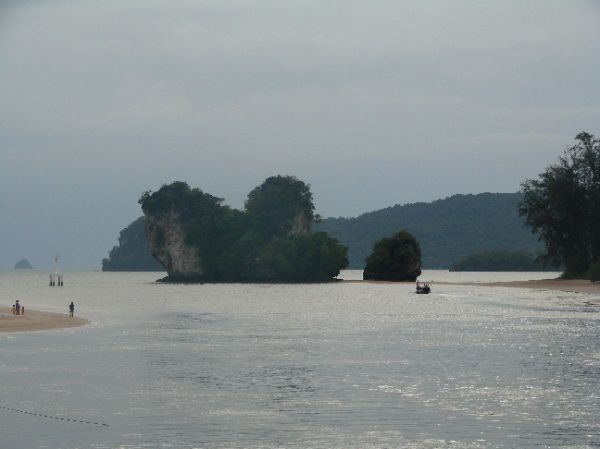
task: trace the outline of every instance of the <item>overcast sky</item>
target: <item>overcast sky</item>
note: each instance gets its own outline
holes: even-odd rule
[[[594,0],[434,1],[226,1],[117,1],[0,1],[0,269],[10,269],[19,258],[28,258],[37,268],[51,267],[53,253],[60,253],[63,268],[97,269],[123,228],[141,214],[137,200],[144,190],[156,190],[164,183],[179,179],[226,200],[227,205],[241,207],[248,192],[271,174],[292,174],[311,184],[318,212],[325,216],[350,216],[400,203],[435,200],[457,193],[516,192],[524,179],[534,177],[557,158],[581,129],[600,135],[600,2]]]

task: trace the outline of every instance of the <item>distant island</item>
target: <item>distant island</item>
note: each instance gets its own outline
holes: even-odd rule
[[[377,241],[393,234],[400,229],[407,229],[421,244],[423,268],[432,269],[436,268],[447,269],[463,257],[486,251],[512,251],[536,254],[543,250],[543,246],[525,225],[525,220],[519,216],[518,209],[523,194],[517,193],[483,193],[479,194],[457,195],[427,203],[417,203],[394,206],[366,213],[354,218],[327,218],[313,225],[314,230],[325,232],[348,248],[349,267],[363,269],[367,258]],[[112,250],[102,269],[138,271],[148,266],[148,259],[153,260],[143,228],[143,216],[120,232],[128,229],[127,238]],[[129,231],[136,234],[130,236]]]
[[[27,259],[21,259],[15,264],[14,269],[33,269],[33,267]]]
[[[163,281],[178,282],[317,282],[331,280],[347,265],[347,248],[323,232],[312,232],[315,219],[312,194],[308,185],[293,176],[272,176],[249,193],[244,210],[236,210],[222,204],[223,200],[179,181],[163,186],[156,192],[145,192],[139,201],[143,210],[146,233],[151,254],[165,267],[168,275]]]
[[[164,271],[164,267],[152,256],[145,231],[144,222],[144,218],[140,217],[120,232],[119,239],[119,244],[111,249],[108,257],[102,260],[102,271]]]

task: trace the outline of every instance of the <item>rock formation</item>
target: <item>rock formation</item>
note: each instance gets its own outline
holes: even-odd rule
[[[303,211],[299,211],[294,217],[291,222],[290,228],[288,234],[288,235],[293,236],[307,235],[311,233],[312,218],[307,216],[307,214]]]
[[[146,213],[145,218],[145,226],[149,244],[152,251],[152,255],[164,266],[171,277],[184,280],[200,278],[203,274],[202,261],[199,251],[197,247],[186,244],[186,236],[184,226],[181,220],[180,214],[172,210],[161,216],[156,216]]]
[[[27,259],[22,259],[16,263],[14,267],[14,269],[32,269],[33,267]]]
[[[144,221],[144,217],[139,217],[120,232],[118,240],[118,245],[113,247],[109,252],[108,257],[102,260],[102,271],[150,271],[161,272],[165,269],[158,260],[152,256],[148,242]]]
[[[163,281],[192,282],[313,282],[330,280],[339,274],[340,269],[347,266],[347,249],[324,233],[311,233],[311,227],[314,220],[312,196],[308,185],[292,176],[273,176],[250,192],[243,211],[234,209],[222,204],[223,200],[179,181],[163,186],[156,192],[145,192],[139,201],[144,213],[145,228],[151,253],[166,268],[168,275]]]

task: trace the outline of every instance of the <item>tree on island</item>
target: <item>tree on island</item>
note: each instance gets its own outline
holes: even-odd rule
[[[375,244],[372,253],[366,258],[366,266],[363,273],[363,279],[368,280],[409,281],[415,281],[421,273],[421,254],[420,245],[413,235],[404,230],[402,230],[391,237],[382,239]]]
[[[576,135],[577,143],[565,151],[557,163],[548,167],[537,179],[527,180],[522,184],[524,196],[519,208],[520,214],[525,217],[526,222],[545,244],[546,253],[542,259],[565,267],[563,277],[570,278],[589,277],[588,271],[593,263],[600,264],[600,140],[585,132]]]
[[[273,176],[250,192],[244,212],[224,206],[221,199],[179,182],[163,186],[156,192],[145,192],[139,201],[145,214],[148,239],[153,255],[163,263],[169,275],[166,280],[174,281],[247,282],[308,282],[329,280],[338,275],[340,270],[347,266],[347,248],[324,233],[311,233],[314,217],[314,207],[309,186],[293,176]]]

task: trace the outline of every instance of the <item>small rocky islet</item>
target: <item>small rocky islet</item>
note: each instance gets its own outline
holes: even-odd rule
[[[14,269],[18,270],[23,269],[33,269],[33,267],[29,261],[26,259],[24,258],[20,260],[14,265]]]

